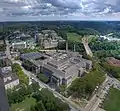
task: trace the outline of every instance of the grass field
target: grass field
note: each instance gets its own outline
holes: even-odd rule
[[[13,104],[10,109],[10,111],[30,111],[31,104],[32,105],[34,105],[36,101],[35,100],[35,99],[31,97],[32,98],[27,98],[22,102],[17,104]]]
[[[104,106],[103,106],[106,111],[120,111],[120,91],[118,89],[112,88],[111,88],[107,98],[104,103]]]
[[[75,33],[67,33],[67,36],[70,41],[79,42],[81,42],[81,36]]]
[[[81,42],[83,37],[75,33],[67,33],[67,36],[70,41],[79,42]],[[98,38],[98,36],[92,35],[86,35],[86,37],[88,37],[89,42],[92,41],[96,41],[96,38]]]

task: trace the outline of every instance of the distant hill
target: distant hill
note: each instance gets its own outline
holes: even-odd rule
[[[88,29],[90,28],[95,30],[101,33],[101,34],[105,34],[113,32],[118,32],[120,29],[120,22],[118,21],[35,21],[31,22],[27,21],[29,22],[6,22],[5,21],[4,26],[15,26],[19,25],[19,26],[23,25],[21,26],[25,25],[26,27],[26,25],[31,26],[35,26],[47,28],[57,28],[55,27],[60,28],[62,28],[66,26],[71,27],[72,27],[78,30],[82,28],[85,29],[83,28],[88,28]],[[3,26],[3,22],[0,22],[0,27]]]

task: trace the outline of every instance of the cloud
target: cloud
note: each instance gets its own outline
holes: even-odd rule
[[[117,14],[119,17],[120,7],[119,9],[120,1],[120,0],[0,0],[0,15],[1,21],[6,20],[15,20],[16,17],[18,21],[19,20],[27,20],[25,19],[32,20],[36,19],[35,20],[39,18],[40,20],[44,19],[45,20],[66,19],[88,19],[100,19],[104,18],[108,19],[111,16],[112,19],[117,18]]]

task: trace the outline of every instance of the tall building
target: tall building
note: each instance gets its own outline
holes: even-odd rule
[[[7,96],[5,91],[4,82],[1,77],[0,80],[0,111],[9,111],[9,106]]]

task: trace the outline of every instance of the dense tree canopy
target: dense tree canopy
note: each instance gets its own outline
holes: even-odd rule
[[[47,111],[44,106],[42,102],[43,101],[39,101],[36,105],[32,106],[30,110],[33,111]]]
[[[40,105],[41,107],[40,108],[44,109],[45,107],[45,111],[69,111],[69,106],[65,103],[64,103],[60,100],[59,99],[54,97],[53,93],[50,92],[46,89],[41,89],[43,90],[39,91],[32,96],[37,100],[38,104],[40,101]],[[37,110],[37,111],[41,111],[39,110],[41,109]],[[35,105],[34,109],[36,107]],[[43,106],[44,104],[44,108]]]
[[[9,102],[9,105],[22,102],[24,99],[25,101],[26,96],[30,96],[33,92],[34,93],[40,89],[38,88],[40,88],[38,83],[35,82],[30,85],[21,85],[18,87],[13,89],[9,89],[7,90],[7,94]]]
[[[11,65],[13,66],[12,67],[13,73],[14,71],[17,75],[20,81],[20,83],[29,84],[29,80],[28,76],[26,76],[22,70],[21,66],[19,64],[15,63]]]
[[[94,51],[105,50],[118,50],[119,48],[120,43],[118,42],[114,42],[102,41],[104,42],[97,41],[93,41],[95,42],[91,41],[89,44],[91,49]]]
[[[113,66],[105,61],[103,61],[102,60],[101,65],[108,73],[114,77],[119,79],[120,77],[120,67]]]
[[[90,97],[90,96],[95,89],[97,85],[98,86],[105,80],[105,76],[104,74],[98,65],[98,64],[94,66],[94,67],[90,72],[90,73],[85,75],[84,77],[80,78],[79,78],[74,81],[73,82],[69,88],[68,92],[71,96],[71,94],[75,97],[82,97],[86,98]]]

